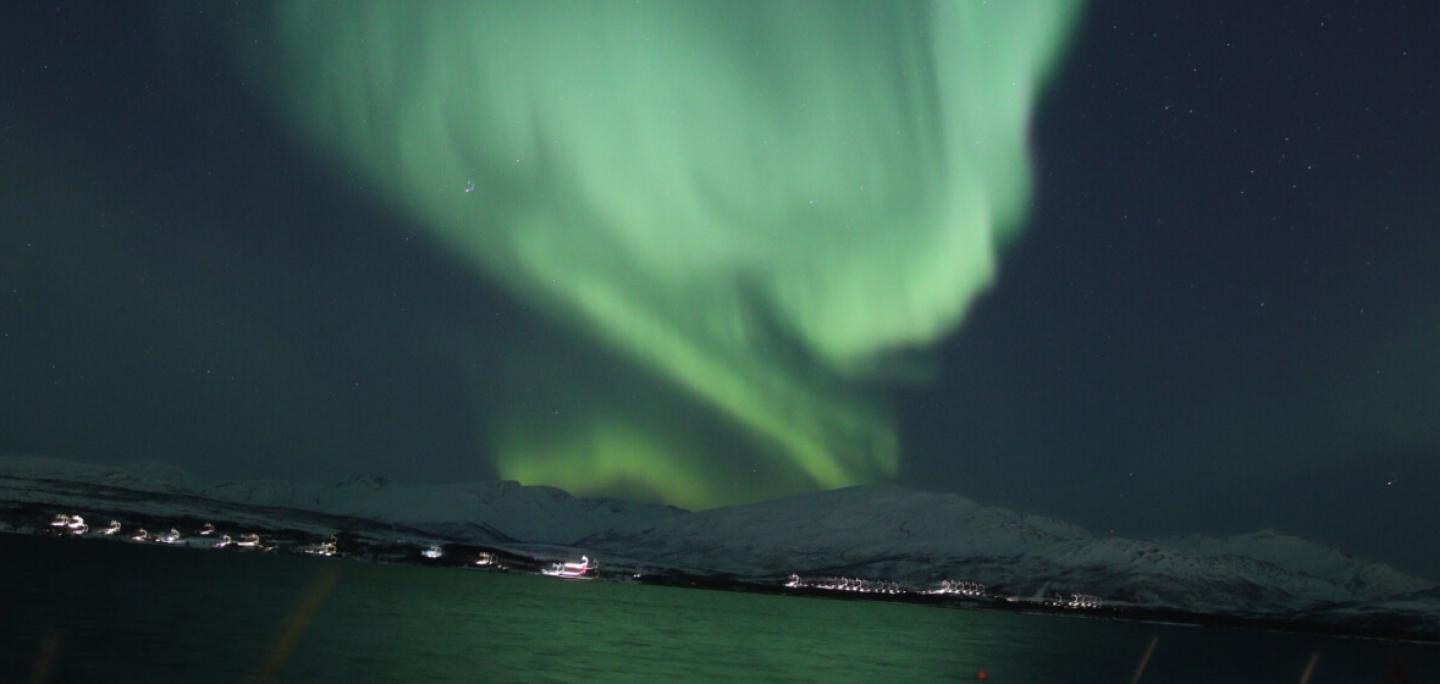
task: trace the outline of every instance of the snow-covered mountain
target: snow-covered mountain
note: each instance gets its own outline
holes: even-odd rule
[[[1412,593],[1386,597],[1374,600],[1325,605],[1300,614],[1299,619],[1305,621],[1338,625],[1364,633],[1384,633],[1428,636],[1433,639],[1440,639],[1440,587]]]
[[[1084,593],[1102,597],[1107,604],[1237,616],[1263,616],[1386,626],[1440,636],[1440,601],[1435,584],[1325,546],[1270,530],[1224,538],[1193,536],[1159,541],[1097,536],[1069,523],[980,504],[962,496],[912,491],[894,486],[862,486],[694,513],[666,506],[574,497],[558,489],[501,482],[407,485],[362,476],[327,485],[272,482],[201,483],[181,472],[157,466],[114,468],[49,459],[0,457],[0,510],[5,502],[199,516],[283,519],[291,529],[337,530],[348,521],[366,521],[373,526],[396,525],[456,542],[546,544],[583,548],[629,564],[765,582],[790,574],[859,576],[922,585],[949,579],[984,583],[993,593],[1015,597]]]
[[[202,488],[199,493],[217,499],[249,504],[322,511],[327,513],[398,522],[430,528],[451,524],[482,524],[520,541],[562,544],[639,521],[655,521],[686,514],[683,510],[668,506],[635,503],[608,498],[579,498],[553,487],[525,486],[513,481],[477,482],[430,485],[400,485],[382,478],[352,477],[333,484],[273,482],[230,482]]]
[[[140,491],[164,492],[169,491],[190,492],[202,486],[188,472],[168,465],[145,461],[134,462],[121,466],[111,466],[37,456],[0,456],[0,477],[46,481],[100,484]]]
[[[977,503],[956,495],[917,492],[893,486],[861,486],[691,514],[638,524],[585,539],[582,544],[676,566],[755,576],[839,574],[883,578],[921,584],[947,579],[977,581],[1012,596],[1075,592],[1104,596],[1107,602],[1208,612],[1264,614],[1310,609],[1329,603],[1369,602],[1428,589],[1436,586],[1379,563],[1353,558],[1335,549],[1271,531],[1225,538],[1189,537],[1174,541],[1151,541],[1092,535],[1074,525]]]
[[[679,508],[602,498],[578,498],[554,487],[522,486],[514,481],[455,483],[432,485],[400,485],[381,478],[356,476],[332,484],[267,481],[247,481],[203,484],[183,471],[145,463],[121,467],[97,465],[42,457],[0,457],[0,501],[5,497],[4,479],[53,483],[84,483],[114,488],[188,496],[255,507],[289,509],[372,520],[434,530],[452,529],[461,534],[466,527],[494,530],[511,539],[562,544],[634,522],[656,520],[687,513]]]

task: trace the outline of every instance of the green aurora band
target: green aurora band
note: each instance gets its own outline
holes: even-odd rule
[[[1028,205],[1027,130],[1035,100],[1074,22],[1079,5],[1068,1],[940,2],[741,1],[416,3],[360,0],[342,3],[282,2],[237,33],[242,59],[275,85],[279,114],[347,175],[359,174],[455,254],[549,317],[590,338],[745,438],[744,447],[708,445],[642,402],[624,400],[619,390],[570,400],[563,421],[512,407],[489,417],[488,441],[500,476],[586,493],[645,493],[687,506],[702,507],[882,479],[898,469],[899,441],[876,388],[897,375],[895,358],[919,352],[958,326],[972,300],[995,278],[997,253],[1020,226]],[[724,460],[746,458],[750,482],[726,482]]]

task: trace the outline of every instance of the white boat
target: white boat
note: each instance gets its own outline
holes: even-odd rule
[[[134,541],[145,542],[150,541],[151,537],[147,530],[142,528],[130,536],[130,539]]]
[[[111,536],[120,532],[122,525],[118,520],[111,520],[109,526],[102,531],[102,535]]]
[[[261,542],[259,535],[254,533],[243,535],[239,541],[235,542],[235,546],[242,548],[264,548]]]
[[[318,544],[305,546],[300,549],[301,553],[324,557],[330,557],[336,555],[337,551],[337,539],[333,536],[326,541]]]
[[[564,579],[579,580],[589,580],[594,578],[598,572],[598,563],[594,563],[588,557],[582,555],[581,562],[557,562],[541,570],[543,575]]]
[[[216,529],[212,522],[206,522],[203,526],[197,533],[201,536],[209,536],[215,533]]]
[[[233,539],[228,535],[222,535],[220,539],[214,543],[213,548],[218,549],[223,549],[233,544]]]
[[[496,558],[494,554],[489,552],[480,552],[473,563],[473,565],[481,567],[488,567],[496,564]]]
[[[55,515],[49,524],[56,532],[61,533],[75,535],[82,535],[88,532],[88,528],[82,516],[60,513]]]
[[[422,556],[428,559],[438,559],[444,557],[444,552],[440,545],[432,545],[422,550]]]
[[[72,535],[79,536],[85,534],[89,529],[83,518],[78,515],[71,515],[65,527],[67,532]]]
[[[176,528],[172,528],[167,532],[154,536],[154,541],[165,544],[176,544],[180,542],[182,537]]]

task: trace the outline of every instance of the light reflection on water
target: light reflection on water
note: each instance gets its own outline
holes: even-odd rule
[[[713,681],[974,681],[982,668],[993,682],[1129,682],[1150,638],[1160,637],[1142,682],[1297,681],[1312,653],[1320,653],[1312,683],[1393,681],[1396,671],[1422,681],[1440,671],[1436,647],[1296,635],[1035,616],[890,603],[834,600],[559,580],[467,570],[374,565],[360,562],[0,536],[0,680],[25,679],[43,669],[52,681],[206,681],[301,680],[400,681]]]

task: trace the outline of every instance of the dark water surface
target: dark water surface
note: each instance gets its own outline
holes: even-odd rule
[[[974,681],[982,668],[993,682],[1130,682],[1147,644],[1159,637],[1143,682],[1298,682],[1313,654],[1318,654],[1310,682],[1440,682],[1440,649],[1434,646],[1313,636],[1038,616],[925,606],[680,589],[602,582],[571,583],[533,576],[318,559],[0,535],[0,681],[263,681],[267,680],[434,681]]]

